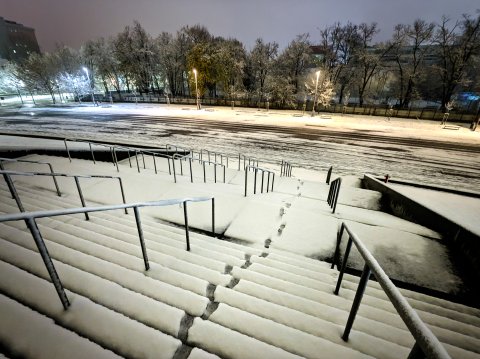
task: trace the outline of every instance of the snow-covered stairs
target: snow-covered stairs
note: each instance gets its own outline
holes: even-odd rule
[[[343,342],[340,337],[346,322],[358,278],[346,275],[339,296],[332,295],[337,275],[328,264],[271,248],[264,251],[220,240],[191,232],[191,252],[186,252],[184,230],[160,223],[152,217],[142,213],[142,222],[151,269],[145,272],[133,215],[116,212],[91,213],[91,220],[86,222],[81,215],[38,220],[41,231],[72,305],[65,313],[62,308],[30,235],[22,222],[0,223],[0,301],[20,318],[30,318],[34,322],[25,338],[11,334],[12,326],[20,332],[22,323],[16,324],[11,314],[0,325],[0,343],[13,354],[29,357],[53,357],[52,350],[60,352],[66,343],[75,342],[77,346],[87,347],[84,357],[183,357],[198,358],[216,355],[227,358],[264,357],[278,358],[303,357],[315,358],[352,357],[406,358],[414,340],[377,284],[370,282],[348,343]],[[402,292],[454,358],[480,358],[480,311],[413,292]],[[48,191],[29,188],[18,184],[20,196],[28,210],[70,206],[78,207],[78,199],[69,196],[60,198]],[[0,213],[18,212],[4,184],[0,184]],[[34,350],[24,342],[33,339],[37,335],[51,345],[38,344],[38,350]],[[63,341],[52,340],[58,335]]]

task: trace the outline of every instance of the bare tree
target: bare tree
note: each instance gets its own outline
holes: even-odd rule
[[[249,67],[252,77],[251,90],[258,94],[258,100],[262,101],[266,91],[268,75],[269,75],[273,67],[274,61],[276,58],[278,50],[278,44],[274,42],[272,43],[265,43],[262,39],[258,38],[255,45],[248,57]]]
[[[449,18],[443,17],[436,34],[436,42],[438,46],[439,54],[441,60],[438,67],[442,86],[442,96],[441,100],[442,106],[445,109],[458,85],[464,85],[466,80],[465,76],[467,69],[471,64],[474,56],[479,54],[480,50],[480,12],[478,12],[477,18],[473,18],[468,15],[464,15],[463,20],[456,22],[453,26],[449,27]]]

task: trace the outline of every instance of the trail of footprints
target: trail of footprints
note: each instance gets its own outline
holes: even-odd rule
[[[279,226],[277,230],[277,237],[281,237],[282,233],[286,226],[286,224],[283,220],[283,218],[286,214],[287,213],[287,209],[290,208],[295,197],[301,197],[301,189],[304,184],[304,182],[299,179],[298,178],[297,191],[296,196],[291,199],[294,199],[289,201],[287,200],[285,201],[284,206],[281,207],[279,213],[280,219],[279,223],[280,222]],[[271,243],[272,243],[272,238],[270,238],[265,241],[264,246],[264,247],[268,249],[269,248]]]

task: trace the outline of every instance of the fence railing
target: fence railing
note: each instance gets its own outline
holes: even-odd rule
[[[415,339],[415,343],[408,358],[432,358],[451,359],[443,346],[437,338],[425,324],[397,288],[392,282],[374,257],[355,233],[343,222],[337,236],[337,241],[332,268],[336,265],[338,266],[341,239],[345,230],[349,238],[346,247],[334,294],[338,295],[350,252],[353,243],[365,262],[364,268],[361,276],[342,338],[345,341],[347,341],[351,330],[370,276],[373,273],[376,279]]]
[[[20,211],[24,212],[25,210],[17,191],[11,178],[11,176],[25,176],[29,177],[38,176],[49,176],[54,178],[61,177],[74,178],[74,179],[81,203],[82,207],[86,207],[86,203],[83,194],[79,179],[82,178],[93,178],[116,179],[119,181],[119,185],[123,204],[126,204],[125,194],[123,185],[121,177],[101,175],[76,175],[60,173],[50,173],[32,172],[28,172],[8,171],[0,170],[0,173],[4,178],[7,184],[7,186]],[[89,220],[88,212],[85,212],[85,219]],[[127,208],[124,213],[128,214]],[[57,185],[57,191],[60,191],[58,187]]]
[[[253,166],[248,166],[245,170],[245,197],[247,196],[248,180],[248,174],[250,169],[253,170],[254,174],[254,184],[253,188],[254,194],[256,194],[257,184],[257,174],[260,170],[261,174],[261,193],[263,193],[264,187],[264,176],[266,172],[267,174],[267,178],[266,191],[268,194],[269,190],[273,192],[275,176],[274,172],[269,170]],[[271,190],[270,187],[270,176],[272,175]]]
[[[332,208],[332,213],[335,213],[336,208],[338,200],[341,185],[342,179],[338,178],[336,179],[330,183],[329,193],[328,194],[327,201],[328,205]]]
[[[62,304],[65,310],[71,305],[55,268],[35,219],[42,218],[69,215],[81,213],[106,211],[122,209],[133,208],[139,237],[141,250],[146,271],[150,268],[140,216],[139,208],[146,207],[153,207],[168,206],[180,204],[183,205],[184,213],[184,220],[186,240],[186,250],[190,251],[189,231],[187,205],[188,202],[196,202],[211,201],[212,205],[212,235],[215,236],[215,204],[214,197],[199,197],[195,198],[187,198],[126,204],[81,208],[75,208],[58,210],[27,212],[12,214],[0,215],[0,222],[16,221],[23,220],[30,231],[42,258]]]
[[[49,167],[50,173],[54,173],[53,167],[51,163],[42,161],[26,160],[20,159],[0,158],[0,170],[5,170],[4,166],[3,166],[2,162],[23,163],[29,163],[46,165]],[[55,176],[52,176],[53,180],[58,196],[62,196]]]
[[[333,166],[331,166],[328,171],[327,173],[326,180],[326,184],[330,184],[330,181],[333,169]]]
[[[287,177],[291,177],[292,173],[293,166],[289,162],[282,160],[281,163],[281,171],[280,176]]]

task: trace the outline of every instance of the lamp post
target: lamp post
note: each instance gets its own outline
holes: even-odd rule
[[[83,71],[86,73],[88,82],[89,82],[89,86],[91,91],[92,102],[95,107],[95,102],[94,98],[93,87],[91,86],[91,82],[88,69],[85,67],[83,67]]]
[[[200,102],[198,90],[197,72],[198,71],[194,68],[193,70],[195,79],[196,95],[196,100],[197,110],[200,110]]]
[[[311,116],[314,117],[315,115],[315,106],[317,99],[318,84],[319,80],[320,71],[319,69],[316,73],[316,84],[315,89],[314,100],[312,108],[312,112]]]

